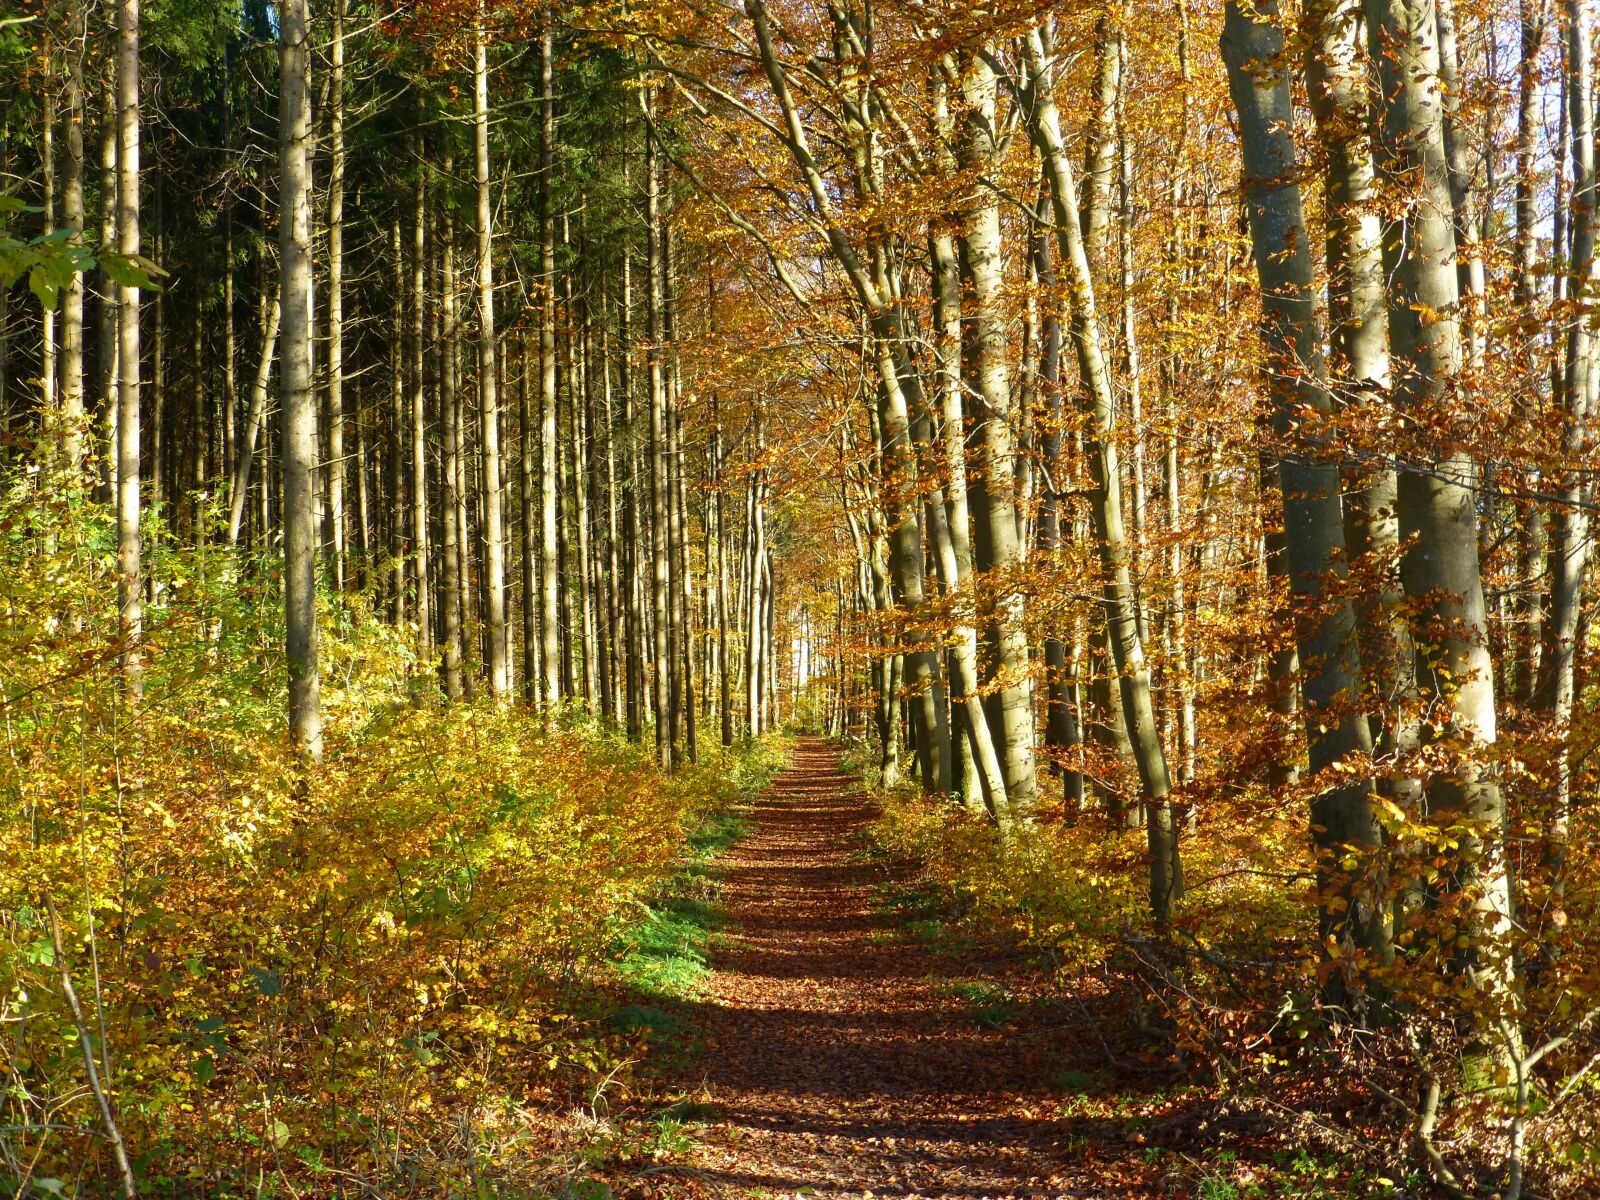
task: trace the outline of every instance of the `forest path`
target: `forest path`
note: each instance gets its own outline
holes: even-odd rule
[[[980,1022],[956,981],[965,980],[970,998],[973,964],[954,963],[908,936],[882,905],[883,868],[861,860],[861,832],[873,814],[859,787],[839,767],[835,748],[820,740],[801,740],[792,765],[752,807],[752,831],[723,858],[728,931],[716,952],[710,990],[695,1020],[707,1047],[695,1077],[719,1113],[696,1157],[701,1180],[721,1196],[858,1196],[985,1197],[1129,1195],[1129,1177],[1141,1174],[1125,1141],[1106,1146],[1100,1129],[1058,1116],[1061,1093],[1048,1082],[1076,1064],[1060,1055],[1060,1022],[1041,1030],[993,1028]]]

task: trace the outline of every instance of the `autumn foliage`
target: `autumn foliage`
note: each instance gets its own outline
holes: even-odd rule
[[[521,1178],[559,1157],[552,1119],[642,1054],[641,1035],[607,1025],[612,972],[646,901],[683,859],[685,831],[740,797],[731,759],[663,777],[635,747],[573,716],[547,727],[518,710],[444,705],[421,696],[414,652],[352,597],[324,624],[332,723],[327,762],[308,773],[282,747],[272,635],[279,602],[267,591],[240,590],[217,556],[163,544],[157,569],[164,602],[150,628],[148,691],[136,712],[105,681],[104,663],[115,658],[100,510],[74,495],[42,493],[14,478],[1,510],[6,774],[0,835],[4,917],[0,975],[5,1169],[44,1187],[101,1186],[117,1177],[85,1073],[84,1046],[92,1044],[101,1087],[115,1087],[119,1126],[144,1186],[215,1195],[265,1172],[277,1187],[326,1194],[352,1179],[439,1188],[469,1176]]]

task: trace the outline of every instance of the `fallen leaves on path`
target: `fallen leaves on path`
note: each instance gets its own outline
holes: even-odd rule
[[[683,1178],[695,1189],[721,1195],[1007,1197],[1167,1194],[1116,1128],[1062,1116],[1060,1091],[1049,1082],[1064,1066],[1035,1033],[975,1020],[968,1000],[938,977],[951,968],[928,948],[899,934],[878,899],[883,870],[860,857],[861,834],[872,810],[825,742],[801,741],[793,765],[752,808],[753,832],[723,859],[728,929],[706,999],[693,1017],[706,1045],[693,1085],[720,1113]]]

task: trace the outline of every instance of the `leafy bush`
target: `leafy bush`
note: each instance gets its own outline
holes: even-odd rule
[[[211,1195],[331,1192],[334,1179],[379,1190],[439,1188],[533,1170],[549,1131],[540,1121],[636,1053],[637,1029],[603,1019],[609,1005],[584,998],[607,985],[620,934],[692,852],[687,840],[769,775],[777,752],[764,746],[663,777],[642,751],[596,725],[568,719],[549,729],[521,709],[443,705],[404,638],[374,621],[362,597],[327,597],[322,631],[329,727],[327,761],[305,771],[284,750],[275,565],[155,543],[144,702],[132,709],[116,684],[115,583],[106,514],[74,492],[46,496],[20,484],[0,504],[0,668],[5,768],[0,778],[0,1183],[110,1191],[116,1185],[106,1123],[88,1082],[88,1053],[143,1185]]]

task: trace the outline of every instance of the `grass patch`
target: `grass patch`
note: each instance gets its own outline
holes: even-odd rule
[[[644,907],[643,915],[618,938],[612,970],[639,999],[647,1001],[684,1001],[698,998],[710,973],[709,956],[725,920],[719,901],[720,873],[716,860],[748,832],[749,825],[741,810],[767,785],[788,760],[788,745],[774,740],[743,747],[726,773],[731,786],[719,805],[703,812],[685,835],[686,848],[678,867]],[[683,1034],[682,1020],[650,1003],[634,1003],[620,1009],[609,1018],[613,1027],[625,1031],[648,1031],[666,1040]]]
[[[720,875],[714,861],[746,833],[749,824],[736,812],[709,815],[687,838],[688,850],[680,870],[673,875],[639,921],[628,931],[624,951],[613,968],[634,991],[649,997],[685,1000],[697,997],[710,970],[708,954],[725,921],[717,896]],[[662,1023],[652,1019],[637,1019],[632,1027],[657,1030]],[[659,1032],[672,1033],[677,1029],[659,1028]]]
[[[957,957],[970,951],[975,943],[961,932],[958,926],[964,911],[960,898],[933,884],[919,883],[911,885],[889,885],[880,890],[879,910],[929,951],[942,956]]]
[[[715,903],[690,897],[667,897],[649,908],[643,920],[630,931],[629,948],[615,965],[615,970],[634,990],[645,995],[682,1000],[695,998],[710,972],[708,957],[711,941],[723,922]]]
[[[997,1029],[1003,1028],[1017,1020],[1021,1013],[1010,994],[1002,985],[986,980],[963,980],[940,986],[934,990],[938,995],[959,998],[966,1002],[970,1017],[978,1024]]]

